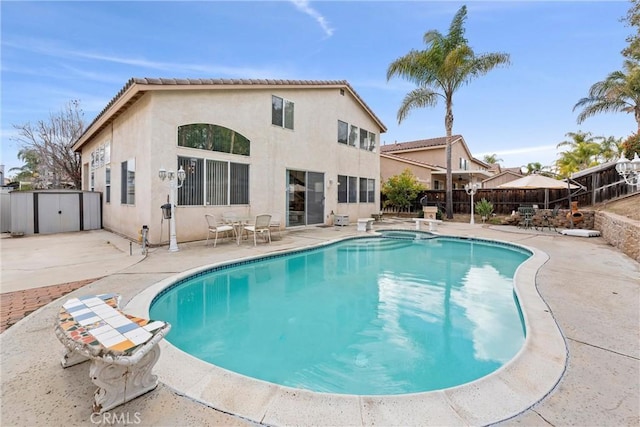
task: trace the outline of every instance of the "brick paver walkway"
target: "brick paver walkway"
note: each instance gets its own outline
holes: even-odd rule
[[[26,316],[30,314],[39,308],[57,299],[66,294],[93,282],[100,278],[95,278],[44,287],[5,293],[0,294],[0,334]]]

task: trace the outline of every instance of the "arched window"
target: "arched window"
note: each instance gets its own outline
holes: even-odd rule
[[[191,124],[178,127],[178,146],[186,147],[219,152],[248,156],[250,155],[250,142],[247,138],[231,129],[213,124]]]

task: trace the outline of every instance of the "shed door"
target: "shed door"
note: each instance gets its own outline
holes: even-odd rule
[[[40,193],[38,196],[38,219],[39,233],[45,234],[76,231],[80,231],[80,215],[79,198],[78,194],[46,194]]]

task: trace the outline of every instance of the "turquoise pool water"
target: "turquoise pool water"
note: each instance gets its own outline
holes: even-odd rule
[[[368,395],[401,394],[442,389],[470,382],[494,371],[514,357],[524,343],[524,326],[513,290],[513,278],[516,268],[532,254],[514,246],[474,240],[431,236],[426,233],[390,234],[386,237],[371,237],[352,239],[314,249],[216,268],[179,282],[166,289],[154,299],[150,311],[151,318],[166,320],[173,325],[167,339],[175,346],[196,357],[237,373],[282,385],[322,392]]]

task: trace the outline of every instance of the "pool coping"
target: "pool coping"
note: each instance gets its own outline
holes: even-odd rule
[[[537,291],[536,274],[549,258],[545,252],[521,244],[491,239],[461,238],[467,240],[495,242],[528,250],[533,255],[518,267],[514,276],[514,289],[519,301],[526,327],[526,337],[523,347],[512,360],[493,373],[470,383],[442,390],[401,395],[367,396],[321,393],[273,384],[232,372],[196,358],[180,350],[164,340],[159,343],[162,353],[155,370],[161,382],[179,394],[221,411],[255,422],[273,425],[477,425],[488,425],[515,417],[533,406],[553,390],[564,374],[568,358],[566,342],[549,308]],[[265,257],[261,255],[194,268],[160,281],[136,295],[126,306],[127,312],[148,318],[151,303],[158,293],[184,278],[216,267]],[[284,251],[278,254],[283,254],[321,247],[345,240],[340,238],[307,247]],[[442,237],[461,239],[460,237],[437,234]]]

